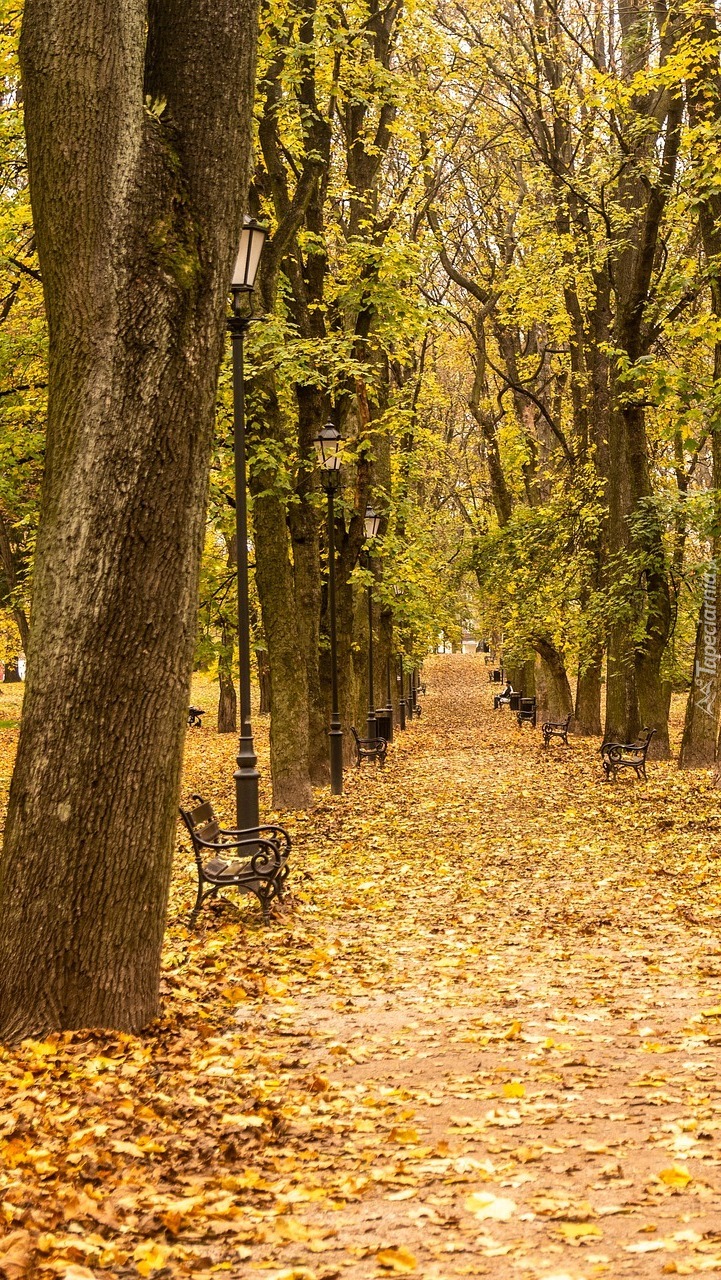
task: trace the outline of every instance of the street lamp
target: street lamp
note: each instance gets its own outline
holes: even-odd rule
[[[244,378],[244,338],[250,323],[250,315],[241,313],[241,298],[253,291],[262,251],[268,232],[254,220],[245,216],[241,239],[232,279],[233,309],[227,323],[231,335],[233,383],[235,499],[236,521],[239,661],[240,705],[240,730],[237,766],[234,776],[236,795],[236,825],[241,831],[257,828],[259,824],[258,773],[251,721],[250,630],[246,477]]]
[[[373,608],[372,583],[369,579],[367,591],[369,641],[368,666],[369,708],[367,718],[367,739],[373,739],[377,738],[377,725],[375,708],[374,687],[373,652]],[[380,524],[380,517],[369,502],[366,507],[364,519],[366,540],[370,543],[377,535]],[[367,567],[370,572],[370,547],[366,547]]]
[[[327,497],[327,515],[329,582],[329,613],[331,656],[331,710],[329,739],[331,793],[335,795],[343,794],[343,737],[339,709],[337,665],[335,557],[335,526],[334,503],[340,480],[342,438],[333,423],[329,421],[314,440],[321,472],[321,478]]]

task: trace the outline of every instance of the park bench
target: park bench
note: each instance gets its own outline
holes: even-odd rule
[[[383,765],[387,754],[387,742],[383,737],[367,738],[361,738],[355,728],[351,725],[351,733],[354,739],[357,767],[359,767],[364,759],[372,759]]]
[[[517,714],[517,722],[520,728],[527,723],[532,725],[535,729],[537,716],[536,707],[536,697],[522,697],[520,701],[520,707]]]
[[[563,721],[555,722],[548,721],[542,724],[542,731],[544,739],[544,748],[547,748],[552,738],[557,736],[568,747],[568,734],[572,716],[570,712]]]
[[[655,729],[643,728],[640,733],[638,738],[634,743],[626,744],[609,741],[603,743],[600,749],[602,755],[603,767],[607,780],[616,780],[619,770],[624,769],[634,769],[637,778],[647,780],[646,769],[646,759],[651,739],[656,732]]]
[[[494,668],[489,671],[488,679],[490,683],[503,683],[503,669]]]
[[[501,694],[497,694],[493,696],[493,700],[494,710],[501,710],[505,705],[512,709],[513,709],[514,698],[515,700],[517,695],[512,689],[509,694],[505,695]],[[519,705],[514,709],[518,710],[520,706],[520,701]]]
[[[188,713],[188,727],[202,727],[202,717],[205,713],[204,710],[190,705]]]
[[[197,807],[190,809],[180,808],[180,813],[191,839],[198,875],[198,888],[195,904],[189,918],[189,928],[193,928],[204,900],[217,897],[221,888],[235,887],[242,893],[253,893],[260,902],[264,923],[269,923],[269,909],[274,898],[282,902],[284,885],[288,874],[288,860],[291,846],[290,837],[282,827],[269,825],[243,830],[221,828],[211,804],[198,795],[192,795]],[[241,850],[241,858],[229,856]]]

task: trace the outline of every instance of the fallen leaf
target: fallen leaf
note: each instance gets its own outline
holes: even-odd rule
[[[661,1171],[658,1176],[661,1181],[666,1185],[675,1189],[683,1189],[693,1180],[691,1174],[685,1169],[679,1166],[672,1166]]]
[[[502,1221],[508,1221],[513,1216],[517,1209],[517,1205],[511,1198],[497,1197],[489,1193],[477,1192],[469,1195],[464,1201],[464,1208],[480,1220],[491,1219]]]
[[[385,1269],[397,1273],[408,1273],[417,1269],[417,1260],[414,1254],[404,1246],[399,1246],[381,1250],[376,1255],[376,1261]]]
[[[599,1227],[591,1223],[583,1222],[564,1222],[557,1224],[557,1229],[560,1235],[569,1243],[575,1243],[587,1238],[602,1238],[603,1233]]]

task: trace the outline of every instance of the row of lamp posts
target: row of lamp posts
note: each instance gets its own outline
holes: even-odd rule
[[[342,738],[338,695],[336,619],[335,511],[335,498],[340,482],[343,439],[333,423],[329,422],[320,432],[315,441],[322,482],[327,498],[327,525],[329,588],[328,592],[331,659],[331,713],[329,730],[331,794],[342,795],[343,783]],[[384,732],[390,742],[393,736],[393,716],[390,657],[387,666],[387,700],[385,708],[378,710],[375,703],[373,613],[372,579],[369,578],[367,591],[368,627],[368,707],[366,737],[376,739],[379,732],[379,718],[382,716]],[[399,721],[401,729],[406,729],[406,718],[419,713],[417,701],[418,689],[414,670],[411,674],[407,702],[404,693],[404,670],[402,656],[399,661],[400,700]],[[380,517],[369,503],[364,516],[366,547],[366,569],[371,570],[371,546],[379,531]]]
[[[235,777],[237,829],[253,830],[259,827],[259,779],[251,719],[251,689],[249,581],[244,384],[244,339],[252,319],[250,313],[243,310],[243,301],[254,289],[262,251],[268,231],[253,219],[245,217],[231,285],[233,304],[227,325],[231,336],[233,384],[235,498],[236,521],[240,698],[240,731]],[[331,663],[331,708],[329,734],[331,793],[340,795],[343,788],[343,738],[339,707],[337,663],[335,548],[335,498],[340,482],[342,439],[333,423],[328,423],[319,434],[315,442],[323,486],[327,496],[327,525],[329,568],[329,616]],[[368,667],[369,707],[367,721],[367,737],[376,738],[378,729],[374,695],[372,585],[368,583],[369,654]],[[404,669],[400,658],[400,727],[405,730],[407,718],[418,712],[416,673],[411,673],[407,700],[404,691]],[[370,570],[370,546],[378,533],[380,518],[369,503],[365,511],[366,559]],[[382,712],[391,738],[393,722],[390,659],[387,671],[387,706]]]

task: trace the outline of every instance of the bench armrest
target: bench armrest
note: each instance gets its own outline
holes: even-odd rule
[[[257,855],[262,853],[265,860],[271,859],[279,865],[282,860],[282,856],[277,844],[261,837],[255,837],[248,839],[224,842],[203,840],[196,835],[193,841],[200,847],[211,850],[217,854],[226,855],[232,850],[247,848],[257,849]],[[256,854],[250,860],[254,863]]]
[[[265,824],[257,827],[238,829],[229,829],[219,828],[219,833],[228,836],[234,836],[249,837],[255,834],[262,836],[266,833],[270,833],[269,839],[272,844],[276,842],[290,852],[291,846],[291,840],[287,830],[275,824]]]

